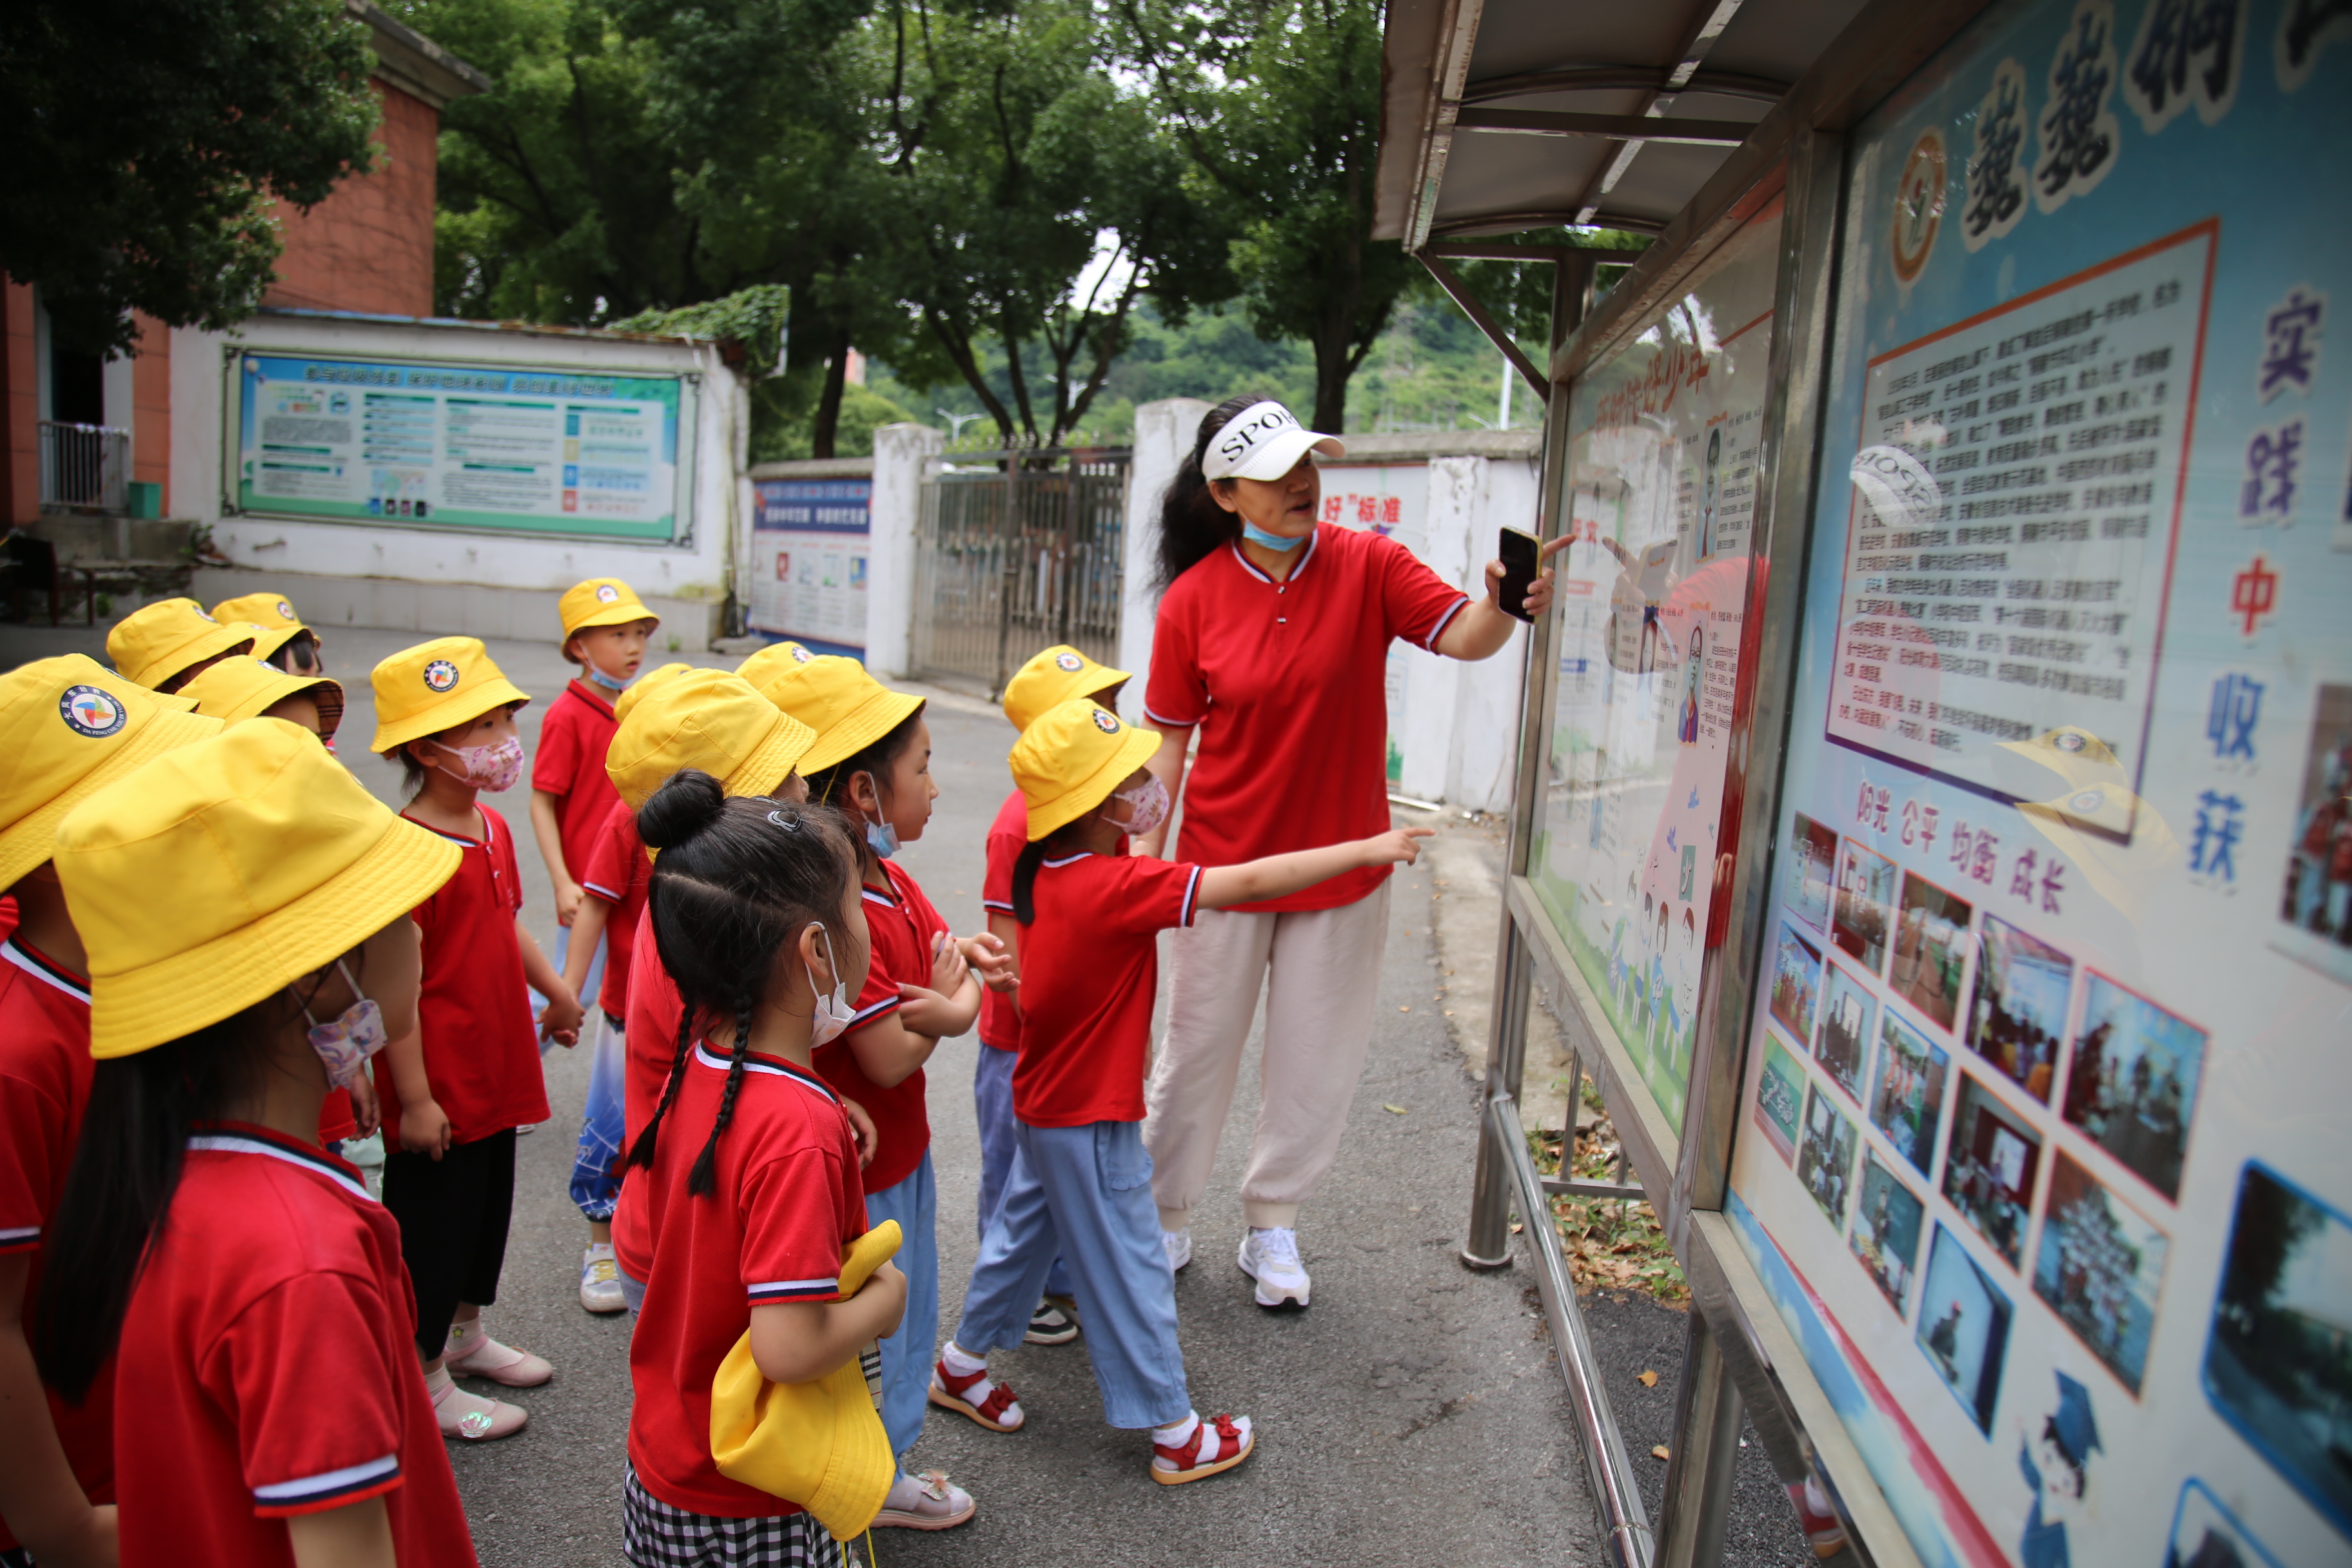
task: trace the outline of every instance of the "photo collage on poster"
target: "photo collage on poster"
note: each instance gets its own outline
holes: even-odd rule
[[[1755,1121],[1893,1309],[1913,1326],[1916,1346],[1981,1429],[1989,1429],[2002,1358],[2022,1301],[2034,1298],[2133,1394],[2138,1392],[2165,1275],[2169,1218],[2202,1085],[2206,1031],[2071,955],[2049,937],[1999,918],[1831,825],[1800,813],[1793,819],[1772,964]],[[1874,823],[1880,805],[1874,791],[1859,814]]]

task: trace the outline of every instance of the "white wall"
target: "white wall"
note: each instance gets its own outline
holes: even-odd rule
[[[530,637],[546,636],[562,590],[584,578],[614,575],[630,583],[687,648],[700,649],[717,634],[737,532],[748,526],[742,445],[749,431],[740,384],[710,344],[555,330],[530,330],[299,312],[263,312],[228,334],[175,329],[173,342],[172,498],[175,515],[212,525],[214,543],[232,565],[199,572],[194,592],[204,601],[268,586],[279,588],[312,623]],[[689,535],[685,544],[564,539],[223,515],[226,357],[238,347],[352,355],[539,365],[622,374],[687,374],[699,376]]]
[[[1134,445],[1123,527],[1123,578],[1118,665],[1134,675],[1120,695],[1118,710],[1130,722],[1140,723],[1158,600],[1157,586],[1160,509],[1165,491],[1194,442],[1199,424],[1213,405],[1199,399],[1172,399],[1145,404],[1136,408]]]
[[[945,437],[940,430],[917,424],[902,423],[881,426],[874,432],[873,485],[868,565],[866,664],[879,679],[904,679],[912,675],[911,635],[917,579],[917,545],[925,469],[944,447]]]

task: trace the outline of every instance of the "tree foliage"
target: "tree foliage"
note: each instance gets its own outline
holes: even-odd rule
[[[136,334],[130,312],[140,310],[168,324],[226,328],[250,314],[271,281],[280,245],[270,198],[304,210],[322,200],[344,174],[371,167],[379,108],[368,80],[373,62],[365,28],[332,0],[11,0],[0,18],[0,267],[15,279],[37,285],[59,338],[82,349],[128,352]]]

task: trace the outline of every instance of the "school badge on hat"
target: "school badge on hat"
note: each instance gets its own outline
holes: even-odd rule
[[[453,689],[459,679],[459,671],[455,664],[447,660],[436,659],[427,664],[422,673],[425,684],[436,693],[445,693]]]
[[[1092,718],[1096,728],[1105,734],[1117,734],[1121,727],[1120,721],[1111,713],[1099,708],[1095,708]]]
[[[1066,673],[1076,674],[1084,668],[1086,662],[1083,657],[1072,651],[1064,651],[1055,655],[1055,662],[1057,668]]]
[[[120,700],[96,687],[78,684],[67,689],[59,699],[59,711],[67,725],[79,734],[90,739],[101,739],[118,733],[127,722],[127,712]]]
[[[598,585],[595,591],[595,598],[599,604],[612,604],[619,602],[620,595],[618,588],[610,584],[603,584]]]

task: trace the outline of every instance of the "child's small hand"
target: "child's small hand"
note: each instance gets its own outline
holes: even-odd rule
[[[555,910],[559,925],[567,929],[572,925],[584,896],[584,891],[581,885],[565,879],[557,879],[553,889]]]
[[[363,1070],[349,1086],[350,1100],[355,1125],[354,1138],[362,1140],[373,1135],[381,1127],[381,1107],[373,1081]]]
[[[930,988],[943,997],[953,997],[960,989],[970,970],[961,947],[952,935],[945,932],[935,935],[932,942],[933,961]]]
[[[562,994],[551,996],[539,1016],[539,1038],[553,1040],[568,1048],[576,1045],[585,1012],[578,1000],[566,987]]]
[[[404,1102],[401,1109],[400,1142],[404,1151],[427,1154],[437,1163],[453,1142],[453,1126],[436,1099],[428,1098],[413,1105]]]
[[[1372,864],[1415,863],[1419,851],[1418,840],[1433,836],[1433,829],[1420,827],[1396,828],[1361,842]]]
[[[859,1156],[861,1169],[869,1166],[878,1148],[878,1133],[869,1115],[858,1102],[843,1096],[841,1104],[851,1124]]]
[[[1003,940],[992,933],[984,932],[961,940],[961,944],[967,963],[989,989],[1002,993],[1012,992],[1018,984],[1014,956],[1006,947]]]

